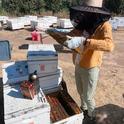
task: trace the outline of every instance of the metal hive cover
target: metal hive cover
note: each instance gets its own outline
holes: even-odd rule
[[[9,41],[5,40],[0,40],[0,61],[6,61],[11,59],[11,50],[10,46]]]
[[[29,45],[28,52],[28,56],[39,56],[37,55],[44,56],[53,56],[57,55],[56,51],[53,45],[51,44],[32,44],[34,45]]]

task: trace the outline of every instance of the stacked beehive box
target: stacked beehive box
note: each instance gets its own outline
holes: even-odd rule
[[[6,24],[8,19],[10,18],[6,16],[0,16],[0,21],[2,21],[4,25],[5,24]]]
[[[31,28],[34,29],[45,30],[49,28],[52,24],[57,23],[57,17],[53,16],[45,16],[41,18],[38,18],[38,20],[35,20],[31,21]]]
[[[24,24],[20,19],[16,18],[15,19],[11,19],[7,20],[7,27],[12,30],[20,29],[24,28]]]
[[[39,18],[37,16],[25,15],[23,18],[23,20],[25,24],[24,23],[25,27],[27,25],[31,25],[31,21],[35,21]]]
[[[4,103],[4,118],[5,124],[41,124],[42,122],[45,124],[50,124],[50,108],[49,103],[48,103],[44,94],[41,89],[38,90],[33,100],[25,98],[23,96],[20,89],[20,81],[27,80],[28,78],[28,72],[27,65],[27,61],[18,61],[14,62],[11,62],[3,65],[3,70],[2,68],[3,74],[3,83]]]
[[[60,83],[62,79],[62,73],[61,69],[58,68],[58,56],[55,50],[53,45],[44,45],[39,44],[35,45],[29,45],[28,54],[28,61],[19,61],[6,63],[6,64],[2,66],[3,75],[4,93],[4,116],[5,124],[42,124],[40,123],[47,124],[82,124],[83,118],[83,114],[78,106],[65,89],[64,85],[61,85],[64,83]],[[36,87],[36,93],[33,99],[28,99],[24,97],[20,89],[21,83],[22,82],[29,79],[29,75],[35,71],[37,71],[39,82],[37,79],[36,81],[36,85],[37,83],[38,87]]]
[[[61,18],[57,20],[57,26],[61,28],[72,28],[73,26],[70,20],[70,19]]]
[[[49,90],[49,89],[57,87],[58,88],[60,83],[62,79],[62,71],[58,66],[58,55],[53,45],[41,44],[36,44],[32,45],[29,45],[28,54],[27,59],[28,57],[28,65],[29,73],[34,73],[32,72],[37,71],[40,86],[45,92],[45,90]]]
[[[61,82],[62,80],[62,72],[60,68],[58,68],[58,55],[53,45],[42,44],[37,44],[33,45],[29,45],[28,54],[28,67],[29,73],[34,73],[32,72],[37,71],[39,82],[40,87],[44,92],[49,103],[51,108],[50,115],[50,119],[52,124],[82,124],[83,116],[83,114],[80,109],[68,93],[63,90]]]

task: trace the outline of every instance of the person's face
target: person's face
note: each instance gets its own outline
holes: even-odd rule
[[[73,12],[71,15],[71,21],[74,27],[75,27],[80,30],[80,29],[83,30],[87,30],[92,29],[94,25],[97,21],[98,19],[98,15],[94,13],[86,12],[81,12],[77,11],[79,12]]]
[[[86,13],[83,15],[84,19],[83,17],[83,22],[85,26],[85,29],[92,29],[97,22],[99,17],[98,14],[92,13]]]

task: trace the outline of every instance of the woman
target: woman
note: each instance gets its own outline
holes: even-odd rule
[[[103,0],[88,0],[81,6],[77,6],[71,7],[70,12],[70,18],[74,27],[74,30],[67,34],[70,36],[68,40],[68,36],[64,37],[65,35],[66,34],[52,33],[48,33],[60,43],[66,46],[74,51],[73,54],[73,58],[75,65],[75,76],[77,88],[79,94],[81,99],[81,107],[84,113],[84,116],[89,118],[89,120],[93,120],[94,118],[94,113],[95,105],[94,96],[98,80],[100,67],[102,63],[102,58],[104,51],[106,52],[110,52],[113,50],[114,46],[112,36],[112,30],[111,26],[108,21],[112,15],[108,12],[103,8],[102,9],[102,4]]]

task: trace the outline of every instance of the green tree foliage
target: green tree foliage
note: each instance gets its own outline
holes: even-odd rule
[[[52,11],[53,13],[53,14],[63,10],[64,8],[64,10],[68,10],[69,7],[74,5],[78,5],[82,4],[83,0],[0,0],[1,1],[2,1],[1,5],[2,5],[1,11],[2,10],[9,12],[9,13],[18,15],[23,14],[28,14],[39,13],[43,11],[43,10],[48,11]],[[112,12],[118,14],[124,14],[124,0],[104,0],[105,4],[106,7]]]
[[[17,15],[22,14],[31,14],[36,12],[40,13],[39,12],[44,8],[45,4],[44,0],[4,0],[3,6],[6,11]]]
[[[75,5],[80,4],[78,3],[82,0],[1,0],[2,2],[2,6],[7,12],[18,15],[21,14],[26,14],[39,13],[43,11],[44,10],[48,11],[52,11],[53,15],[54,14],[64,9],[64,10],[68,10],[69,6]]]
[[[62,0],[45,0],[46,6],[44,7],[48,10],[50,10],[54,13],[53,14],[61,10],[62,8]]]
[[[69,2],[71,6],[75,5],[79,5],[82,4],[83,0],[69,0]]]
[[[124,0],[106,0],[105,3],[106,8],[107,8],[112,12],[118,14],[124,14]]]

